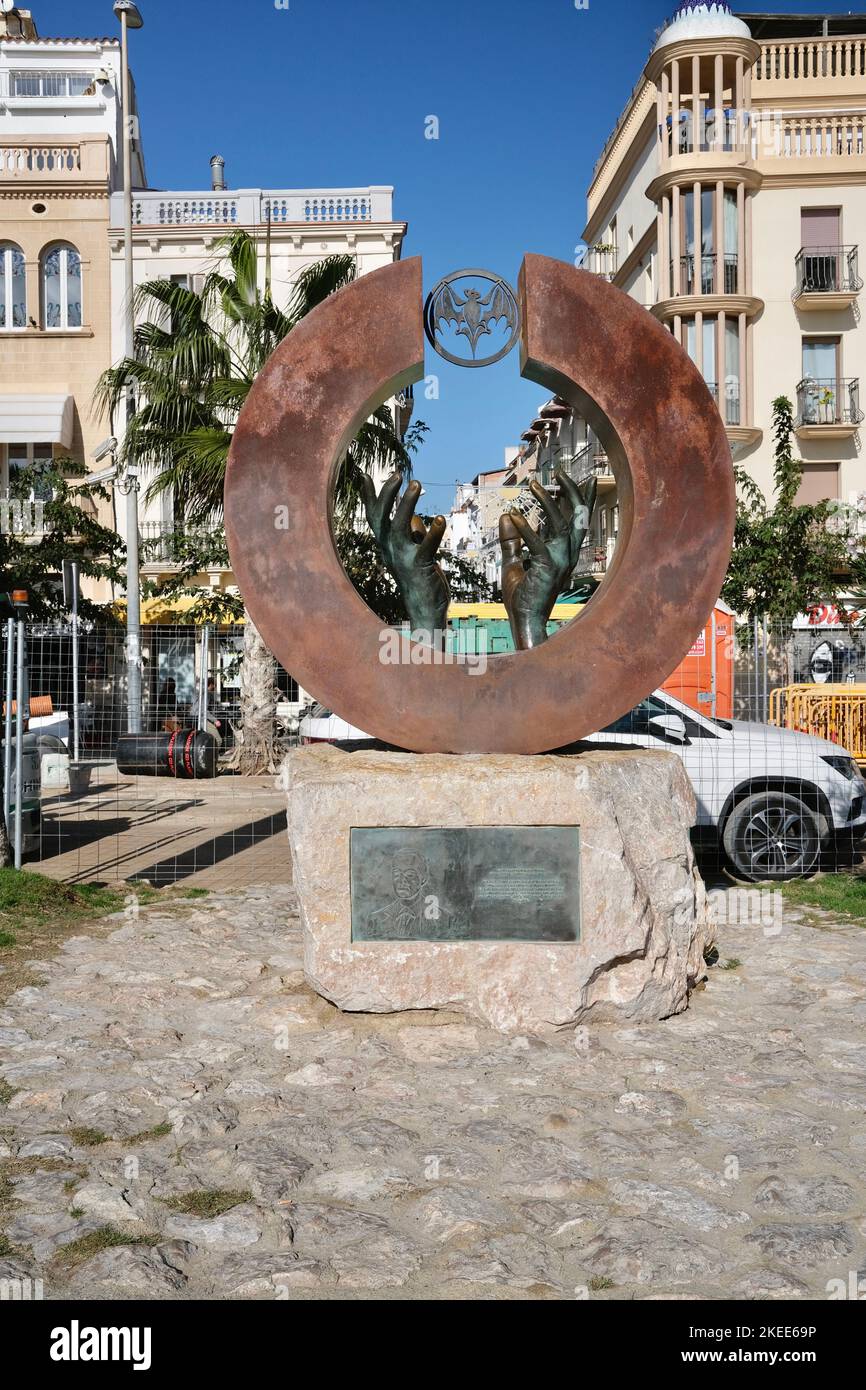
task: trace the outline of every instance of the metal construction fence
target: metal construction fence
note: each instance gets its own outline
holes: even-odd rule
[[[149,776],[117,771],[116,746],[128,729],[126,633],[122,625],[81,623],[76,644],[71,623],[25,623],[29,747],[42,769],[32,782],[23,770],[25,792],[35,792],[35,815],[25,831],[23,861],[67,882],[144,879],[157,885],[190,880],[203,886],[281,882],[290,877],[284,794],[273,772],[239,773],[237,741],[241,720],[245,626],[150,625],[141,630],[143,734],[205,730],[217,740],[219,754],[215,777]],[[738,731],[740,762],[762,766],[772,725],[814,733],[866,762],[866,628],[828,621],[815,621],[731,623],[691,684],[674,676],[664,689],[700,715],[751,721],[748,729]],[[288,673],[266,654],[260,657],[256,681],[277,763],[282,749],[296,742],[304,695]],[[0,630],[0,661],[6,706],[14,706],[14,651],[9,650],[7,624]],[[706,780],[717,776],[704,756],[702,797],[711,801],[719,789]],[[731,662],[724,689],[720,674],[723,661]]]
[[[205,728],[219,744],[218,775],[212,779],[181,780],[170,776],[134,776],[119,774],[115,757],[119,739],[128,730],[126,633],[124,627],[81,623],[76,637],[71,623],[25,623],[27,738],[21,741],[40,755],[39,813],[25,827],[25,862],[68,882],[144,879],[156,884],[181,881],[195,875],[196,882],[225,883],[286,879],[285,800],[272,774],[239,775],[232,764],[240,718],[244,626],[151,625],[142,630],[142,731],[147,734]],[[298,709],[298,686],[274,659],[265,655],[259,682],[271,697],[277,749],[293,741]],[[6,685],[10,626],[3,624],[0,651]],[[72,762],[66,775],[58,769],[56,755],[65,746]],[[14,677],[11,704],[15,707]]]

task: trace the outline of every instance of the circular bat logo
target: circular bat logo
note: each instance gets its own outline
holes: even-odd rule
[[[424,313],[425,332],[429,342],[440,356],[459,366],[478,367],[489,365],[502,359],[516,345],[520,332],[520,312],[515,292],[508,282],[487,270],[469,269],[454,272],[438,282],[427,298]],[[457,338],[466,338],[472,357],[458,357],[445,348],[440,339],[444,327],[453,329]],[[479,341],[486,336],[502,335],[511,331],[502,348],[494,354],[478,358],[477,351]],[[459,282],[468,282],[464,288],[458,288]]]

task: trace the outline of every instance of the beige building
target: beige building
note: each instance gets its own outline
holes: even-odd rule
[[[866,226],[866,156],[862,139],[866,112],[866,16],[733,15],[725,5],[684,5],[659,33],[648,62],[596,164],[587,196],[586,265],[638,300],[670,329],[700,368],[723,416],[733,456],[769,494],[773,468],[772,401],[783,394],[792,402],[796,420],[795,449],[803,465],[802,498],[854,500],[866,487],[860,459],[860,380],[866,377],[866,329],[860,318],[859,232]],[[599,502],[581,568],[601,574],[611,556],[618,525],[616,486],[600,445],[569,412],[557,414],[551,401],[523,436],[543,481],[556,457],[570,457],[575,475],[600,478]]]
[[[87,460],[105,431],[92,410],[92,393],[99,374],[110,364],[112,351],[108,234],[112,192],[118,187],[118,144],[120,129],[120,42],[102,39],[41,39],[29,10],[14,8],[0,14],[0,489],[6,492],[10,471],[20,464],[66,456]],[[138,182],[145,182],[143,160],[137,149],[133,168]],[[102,520],[111,525],[111,504],[104,503]]]

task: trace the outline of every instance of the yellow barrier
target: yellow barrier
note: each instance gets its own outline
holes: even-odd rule
[[[806,733],[826,739],[837,744],[859,761],[866,761],[866,684],[827,684],[798,684],[774,689],[770,695],[769,722],[777,726]]]

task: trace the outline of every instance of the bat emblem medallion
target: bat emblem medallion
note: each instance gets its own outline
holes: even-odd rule
[[[517,343],[520,333],[520,311],[515,291],[507,281],[489,271],[470,269],[453,272],[438,283],[430,293],[425,304],[424,321],[426,336],[437,353],[454,364],[466,367],[481,367],[500,361]],[[454,328],[456,338],[466,338],[472,357],[460,357],[449,351],[440,340],[443,328]],[[477,357],[478,342],[486,335],[499,342],[507,333],[507,338],[496,353],[483,357]],[[469,282],[464,289],[458,288],[459,282]]]

